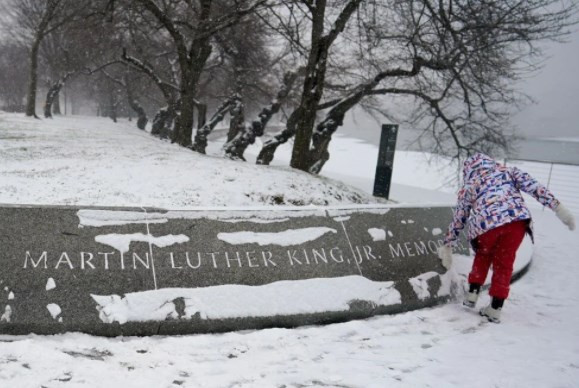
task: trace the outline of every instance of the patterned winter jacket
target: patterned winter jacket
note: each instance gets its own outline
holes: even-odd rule
[[[475,247],[476,237],[492,229],[511,222],[521,220],[529,220],[529,232],[531,233],[530,224],[531,214],[524,201],[521,191],[529,194],[542,204],[554,210],[560,203],[549,190],[525,172],[515,167],[509,168],[498,163],[491,158],[481,153],[476,153],[464,162],[463,175],[463,185],[458,194],[457,205],[454,212],[454,217],[444,241],[445,245],[456,245],[459,233],[468,222],[468,239]]]

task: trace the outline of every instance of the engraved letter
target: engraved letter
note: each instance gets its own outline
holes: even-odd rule
[[[344,259],[342,255],[341,250],[337,247],[330,249],[330,255],[333,260],[338,263],[340,263],[344,262]],[[334,251],[337,251],[339,260],[338,260],[334,254]]]
[[[260,266],[252,261],[258,260],[254,257],[255,251],[248,251],[250,252],[246,252],[246,255],[249,267],[252,268],[258,267]]]
[[[294,263],[294,261],[298,264],[302,264],[295,256],[295,255],[297,251],[295,250],[291,251],[289,250],[287,251],[290,262],[290,263],[293,267]]]
[[[428,244],[428,248],[432,254],[437,254],[437,247],[438,249],[436,242],[429,240],[427,244]]]
[[[68,265],[70,269],[74,269],[74,268],[67,253],[65,252],[63,252],[60,257],[60,258],[55,267],[55,269],[58,269],[59,266],[62,262],[66,262]]]
[[[412,257],[416,256],[416,255],[412,253],[411,248],[410,246],[409,248],[410,243],[405,241],[404,246],[407,252],[408,256]]]
[[[399,257],[401,256],[404,257],[404,253],[400,244],[401,243],[397,243],[396,245],[396,249],[393,248],[392,244],[389,244],[390,252],[392,257],[394,258],[394,256]]]
[[[31,256],[29,251],[26,251],[25,261],[24,264],[23,268],[27,268],[27,264],[29,259],[33,268],[35,268],[40,265],[41,262],[45,263],[44,264],[44,268],[47,269],[47,252],[45,251],[43,252],[37,262],[34,262],[34,260]]]
[[[226,251],[225,255],[228,268],[231,268],[231,264],[230,263],[231,261],[235,261],[237,262],[239,267],[242,267],[241,257],[240,257],[238,252],[236,252],[236,258],[232,259],[230,259],[228,254]]]
[[[325,250],[324,248],[321,248],[321,255],[316,249],[312,249],[313,257],[313,258],[317,265],[318,264],[319,264],[318,258],[319,259],[325,263],[326,263],[327,265],[328,261]]]
[[[191,264],[189,254],[190,253],[186,252],[186,257],[187,265],[190,267],[194,269],[198,269],[200,267],[201,263],[201,253],[199,252],[197,252],[197,263],[195,266]]]
[[[376,260],[376,255],[375,257],[372,253],[372,250],[370,246],[368,245],[364,245],[363,248],[365,255],[367,259],[368,260],[372,259]]]
[[[135,253],[133,251],[132,255],[133,259],[133,269],[137,269],[137,265],[136,262],[139,261],[145,268],[150,269],[149,260],[148,252],[145,253],[145,255],[146,261],[145,261]]]
[[[171,266],[173,269],[181,269],[184,267],[180,266],[177,266],[175,262],[174,253],[172,252],[170,252],[170,256]],[[188,255],[188,251],[186,254],[187,262],[189,258]]]
[[[95,269],[95,267],[91,262],[94,257],[94,256],[92,253],[88,252],[81,252],[81,269],[85,270],[85,264],[89,266],[93,269]],[[88,259],[85,258],[85,255],[88,255]]]
[[[414,241],[414,245],[418,255],[426,255],[428,252],[426,245],[423,241],[419,241],[419,243],[415,242]]]
[[[103,255],[104,256],[105,266],[105,270],[107,270],[109,269],[109,265],[108,256],[114,254],[114,252],[100,252],[96,253],[99,255]]]
[[[217,268],[216,255],[220,253],[218,252],[214,252],[212,253],[206,253],[210,255],[211,255],[214,268]]]
[[[262,256],[264,263],[264,264],[267,268],[268,264],[268,262],[272,264],[273,266],[277,266],[277,264],[271,260],[273,255],[270,251],[262,251]],[[266,254],[267,252],[267,256],[266,258]]]
[[[310,262],[306,249],[303,249],[303,251],[305,259],[306,264],[310,264]]]

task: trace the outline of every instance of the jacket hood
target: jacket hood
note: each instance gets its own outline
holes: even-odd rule
[[[465,182],[470,179],[475,175],[486,175],[484,174],[497,170],[503,166],[490,157],[482,153],[475,153],[475,154],[466,159],[463,166],[463,177]]]

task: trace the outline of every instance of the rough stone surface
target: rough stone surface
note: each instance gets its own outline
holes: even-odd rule
[[[93,208],[0,206],[0,334],[51,333],[78,331],[108,336],[194,333],[335,322],[381,314],[395,313],[433,305],[447,300],[449,296],[437,294],[441,284],[440,275],[427,278],[427,297],[420,297],[408,279],[432,272],[443,275],[445,271],[435,253],[452,215],[449,207],[415,208],[372,208],[277,210],[231,210],[167,211],[152,209],[99,209]],[[400,293],[401,303],[380,305],[353,299],[343,311],[314,311],[310,313],[211,318],[198,314],[187,317],[186,308],[188,302],[183,296],[168,301],[176,313],[165,319],[106,323],[99,315],[99,305],[91,295],[108,296],[174,288],[193,289],[223,285],[263,286],[277,282],[322,278],[339,278],[353,275],[361,276],[376,282],[394,282],[395,289]],[[463,240],[462,253],[469,252]]]

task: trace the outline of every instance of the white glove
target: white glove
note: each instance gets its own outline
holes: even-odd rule
[[[447,245],[442,245],[444,246],[439,247],[437,251],[438,253],[438,257],[442,260],[442,264],[448,271],[451,267],[453,258],[452,257],[452,247]]]
[[[575,220],[573,214],[564,206],[560,203],[556,209],[555,212],[557,217],[572,231],[575,229]]]

